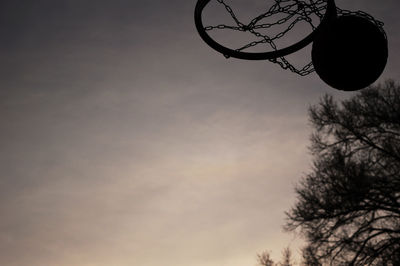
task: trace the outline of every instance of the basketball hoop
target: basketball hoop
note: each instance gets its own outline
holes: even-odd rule
[[[242,50],[236,50],[228,48],[220,44],[210,37],[207,32],[211,28],[204,27],[202,17],[202,13],[206,5],[210,3],[211,0],[199,0],[196,5],[195,10],[195,24],[200,36],[210,47],[228,57],[250,60],[271,60],[294,53],[303,48],[312,42],[319,28],[330,21],[332,21],[336,16],[336,8],[334,0],[329,0],[326,9],[326,13],[321,22],[320,26],[302,40],[288,47],[280,49],[276,49],[273,51],[256,53],[246,52]],[[246,31],[250,31],[255,28],[256,23],[262,19],[275,13],[279,12],[279,8],[273,7],[266,13],[264,13],[255,18],[249,25],[245,25],[236,20],[238,24],[237,30],[245,32]],[[229,13],[233,10],[222,0],[216,0],[220,3],[224,4]],[[265,36],[265,42],[272,42],[270,38]],[[282,2],[289,2],[287,1],[276,1],[275,5],[279,5]],[[300,6],[297,3],[299,9],[304,9],[305,5],[304,4]],[[310,5],[308,9],[312,10],[314,8]],[[235,16],[232,12],[231,15]]]
[[[320,78],[329,85],[340,90],[357,90],[372,84],[382,73],[386,65],[388,53],[387,38],[383,28],[383,23],[376,20],[371,16],[361,11],[354,12],[337,8],[334,0],[270,0],[274,3],[265,11],[251,19],[249,23],[244,23],[239,19],[235,9],[231,7],[233,0],[198,0],[194,14],[196,28],[201,38],[212,48],[226,57],[249,60],[268,60],[279,65],[284,69],[288,69],[297,74],[304,76],[316,71]],[[204,25],[204,10],[211,2],[223,8],[235,25],[228,24]],[[236,32],[249,35],[256,39],[238,47],[232,47],[209,35],[211,31],[227,32]],[[302,49],[313,42],[312,51],[312,61],[301,68],[295,67],[286,57]],[[311,26],[311,32],[302,39],[294,43],[280,47],[278,42],[291,32],[299,24]],[[252,51],[259,47],[263,51]],[[272,30],[281,27],[276,33]],[[276,21],[264,22],[276,18]],[[358,33],[353,35],[351,31]]]

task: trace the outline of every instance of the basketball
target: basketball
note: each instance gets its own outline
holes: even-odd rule
[[[366,18],[354,15],[343,15],[336,19],[316,36],[312,46],[312,62],[316,72],[322,80],[330,86],[336,89],[346,91],[354,91],[362,89],[368,86],[377,80],[382,73],[386,65],[388,54],[388,44],[385,34],[380,30],[378,26]]]

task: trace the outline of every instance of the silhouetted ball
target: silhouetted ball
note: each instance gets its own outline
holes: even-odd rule
[[[316,72],[323,81],[332,87],[339,90],[350,91],[358,90],[368,86],[377,80],[384,70],[387,61],[388,53],[388,47],[387,40],[383,32],[373,23],[367,19],[356,15],[345,15],[338,18],[318,34],[313,43],[312,50],[312,61]]]

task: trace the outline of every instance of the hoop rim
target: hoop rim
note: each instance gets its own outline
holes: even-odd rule
[[[210,47],[226,56],[227,57],[231,57],[239,59],[252,60],[269,60],[278,58],[283,57],[298,51],[311,43],[314,39],[317,32],[323,27],[336,17],[336,5],[334,0],[327,0],[327,7],[325,15],[316,29],[303,39],[296,43],[287,47],[273,51],[265,52],[244,52],[231,49],[224,46],[220,44],[210,37],[207,33],[204,27],[202,19],[202,12],[205,7],[211,0],[198,0],[195,7],[195,11],[194,16],[196,28],[200,36]]]

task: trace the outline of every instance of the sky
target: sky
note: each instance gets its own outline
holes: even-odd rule
[[[310,169],[312,158],[307,149],[311,130],[306,111],[326,93],[342,98],[349,98],[353,93],[340,92],[326,86],[316,74],[300,77],[266,61],[245,61],[225,58],[207,46],[199,37],[194,27],[193,12],[196,1],[74,0],[1,0],[0,5],[0,232],[0,264],[10,266],[242,266],[256,266],[256,254],[268,249],[275,259],[279,259],[283,248],[290,246],[296,253],[302,242],[301,237],[282,231],[285,213],[295,202],[294,186]],[[400,80],[399,21],[400,2],[396,0],[336,0],[337,5],[345,9],[366,11],[384,23],[389,42],[389,57],[387,66],[378,83],[388,79]]]

